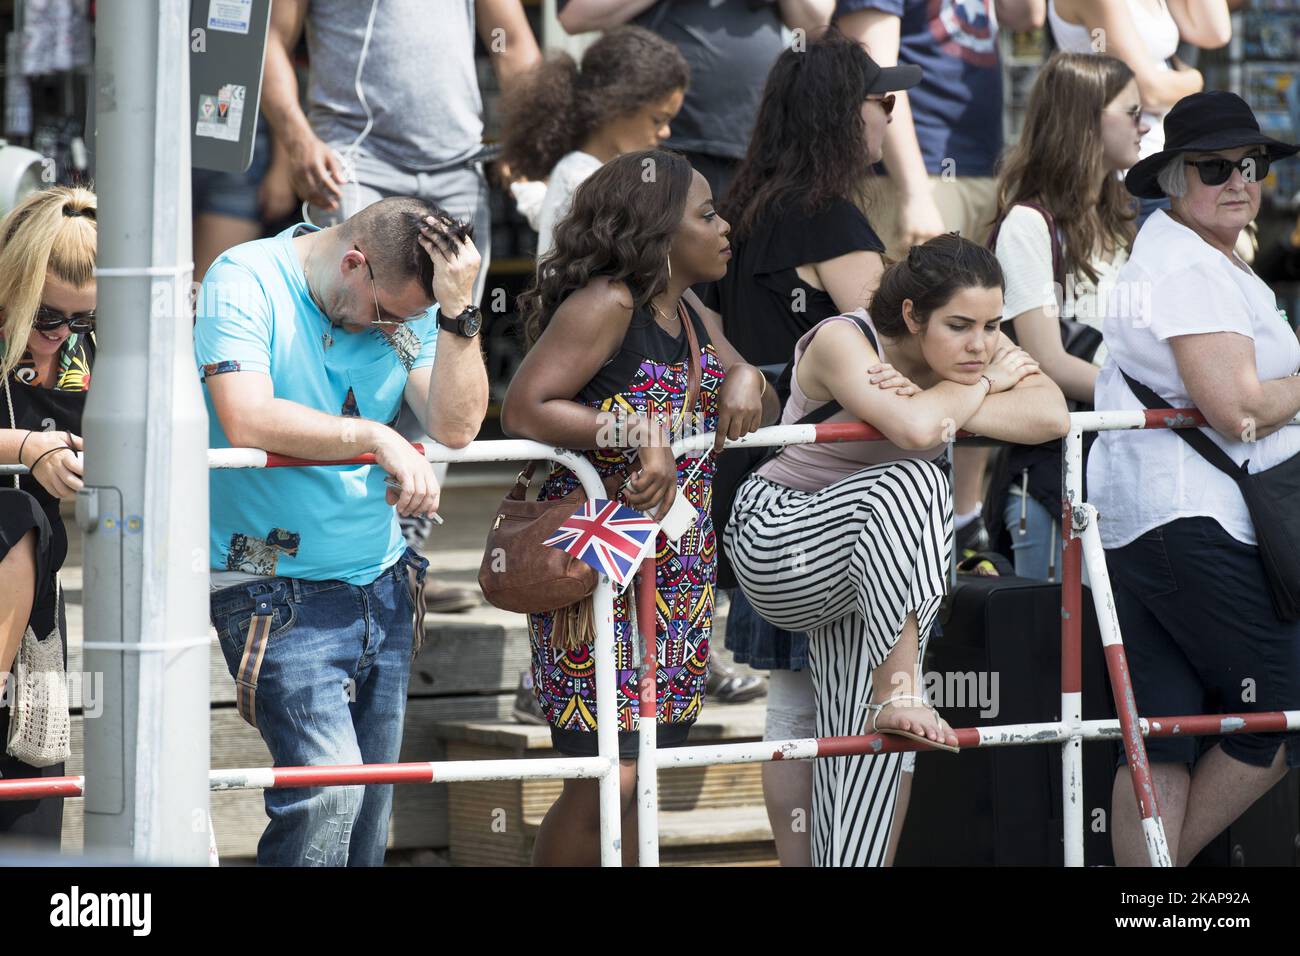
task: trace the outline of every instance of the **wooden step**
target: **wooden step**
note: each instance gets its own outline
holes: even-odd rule
[[[505,718],[509,713],[514,694],[504,695],[431,698],[408,701],[401,757],[401,761],[447,760],[446,743],[431,732],[434,726],[454,715],[473,714],[483,718]],[[397,848],[446,847],[449,843],[448,784],[406,784],[395,787],[388,846]],[[211,795],[211,811],[221,859],[255,856],[257,843],[267,823],[261,790],[218,791]],[[232,705],[211,710],[210,739],[211,766],[217,769],[271,766],[271,758],[258,732],[242,720]],[[65,800],[62,847],[67,852],[80,852],[84,838],[83,799],[69,798]],[[72,756],[65,766],[67,776],[83,773],[83,718],[79,713],[71,718]]]
[[[763,801],[760,763],[671,768],[659,772],[659,789],[662,861],[664,865],[774,865],[777,859]],[[452,865],[529,865],[538,825],[562,790],[561,780],[459,782],[450,785],[449,823],[451,838],[450,857]],[[446,742],[448,759],[535,758],[554,755],[548,727],[493,721],[445,721],[433,730]],[[761,739],[765,710],[763,700],[746,704],[707,706],[691,734],[692,744]]]
[[[659,817],[660,865],[665,866],[779,866],[768,818],[762,804],[680,812],[660,810]],[[535,837],[540,818],[535,822],[529,821],[531,836]]]
[[[506,721],[490,721],[469,719],[444,721],[433,729],[434,734],[449,742],[454,741],[488,747],[499,747],[509,751],[512,756],[536,756],[537,752],[551,750],[550,727]],[[766,714],[766,699],[760,698],[741,704],[721,704],[705,701],[700,717],[690,731],[688,745],[706,742],[758,740],[762,738]]]

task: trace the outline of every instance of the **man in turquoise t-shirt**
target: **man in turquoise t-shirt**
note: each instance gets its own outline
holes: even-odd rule
[[[471,294],[481,259],[465,230],[425,200],[395,196],[368,207],[337,226],[319,230],[302,223],[274,237],[233,247],[209,268],[199,294],[194,339],[209,415],[210,447],[255,447],[298,458],[333,462],[373,453],[376,464],[212,471],[210,482],[211,617],[235,684],[239,713],[260,731],[277,765],[392,763],[398,759],[418,597],[427,562],[404,544],[396,516],[437,512],[440,491],[429,462],[391,427],[404,397],[430,436],[442,444],[461,448],[473,439],[486,411],[488,385],[477,336],[480,319]],[[392,786],[266,790],[267,828],[259,842],[258,863],[288,865],[380,865],[384,857]]]

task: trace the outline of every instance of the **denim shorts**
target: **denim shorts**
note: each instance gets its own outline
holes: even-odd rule
[[[259,121],[253,156],[249,168],[241,174],[197,168],[192,169],[192,214],[196,217],[203,214],[223,215],[256,223],[261,223],[261,212],[258,199],[258,190],[270,164],[271,141],[263,121]]]
[[[1286,624],[1275,615],[1258,549],[1235,540],[1211,517],[1181,518],[1151,530],[1121,548],[1105,551],[1138,712],[1144,717],[1293,710],[1300,707],[1300,623]],[[1243,734],[1211,738],[1179,737],[1146,739],[1149,761],[1193,765],[1201,752],[1218,741],[1226,754],[1251,766],[1269,766],[1282,742],[1287,742],[1287,766],[1300,766],[1300,733]]]
[[[724,645],[738,662],[758,670],[801,670],[807,667],[808,639],[804,632],[789,632],[771,624],[759,615],[740,588],[729,590],[730,600],[725,630]]]

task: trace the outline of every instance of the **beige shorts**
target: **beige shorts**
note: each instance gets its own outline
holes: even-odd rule
[[[931,191],[947,231],[956,231],[962,236],[982,245],[986,242],[996,210],[996,179],[991,177],[961,177],[947,178],[933,174],[929,179]],[[898,204],[899,194],[888,177],[883,177],[876,182],[877,188],[872,192],[867,212],[869,221],[886,246],[886,255],[891,259],[899,259],[906,255],[907,249],[902,246],[898,230]]]

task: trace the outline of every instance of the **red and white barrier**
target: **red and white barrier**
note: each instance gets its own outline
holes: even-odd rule
[[[1202,426],[1205,419],[1194,410],[1075,413],[1063,445],[1063,506],[1061,720],[1050,722],[955,729],[961,748],[1054,744],[1063,746],[1065,865],[1083,866],[1082,741],[1122,739],[1126,749],[1151,863],[1168,867],[1170,859],[1143,741],[1146,736],[1193,736],[1300,730],[1300,711],[1146,718],[1137,715],[1094,511],[1082,498],[1082,435],[1084,431]],[[597,696],[598,757],[434,762],[404,764],[211,770],[210,781],[213,790],[516,779],[598,779],[600,787],[602,865],[621,865],[617,725],[611,693]],[[895,736],[871,735],[656,749],[656,652],[654,575],[648,567],[637,583],[638,628],[643,648],[643,672],[639,685],[638,814],[641,864],[657,865],[657,769],[932,749],[928,745]],[[1117,721],[1081,720],[1081,569],[1087,561],[1114,699],[1121,702]],[[548,458],[574,470],[591,498],[604,494],[593,466],[576,453],[521,440],[476,442],[461,450],[416,446],[432,461],[494,461]],[[869,425],[853,423],[771,426],[727,444],[727,448],[879,440],[885,436]],[[305,461],[251,449],[210,449],[209,462],[212,468],[306,467],[374,463],[371,454],[336,462]],[[614,688],[612,585],[601,575],[595,596],[597,681],[601,688]],[[0,780],[0,800],[83,795],[85,777]],[[673,443],[676,456],[710,449],[715,436],[706,433]],[[0,475],[27,470],[17,466],[0,466]]]

